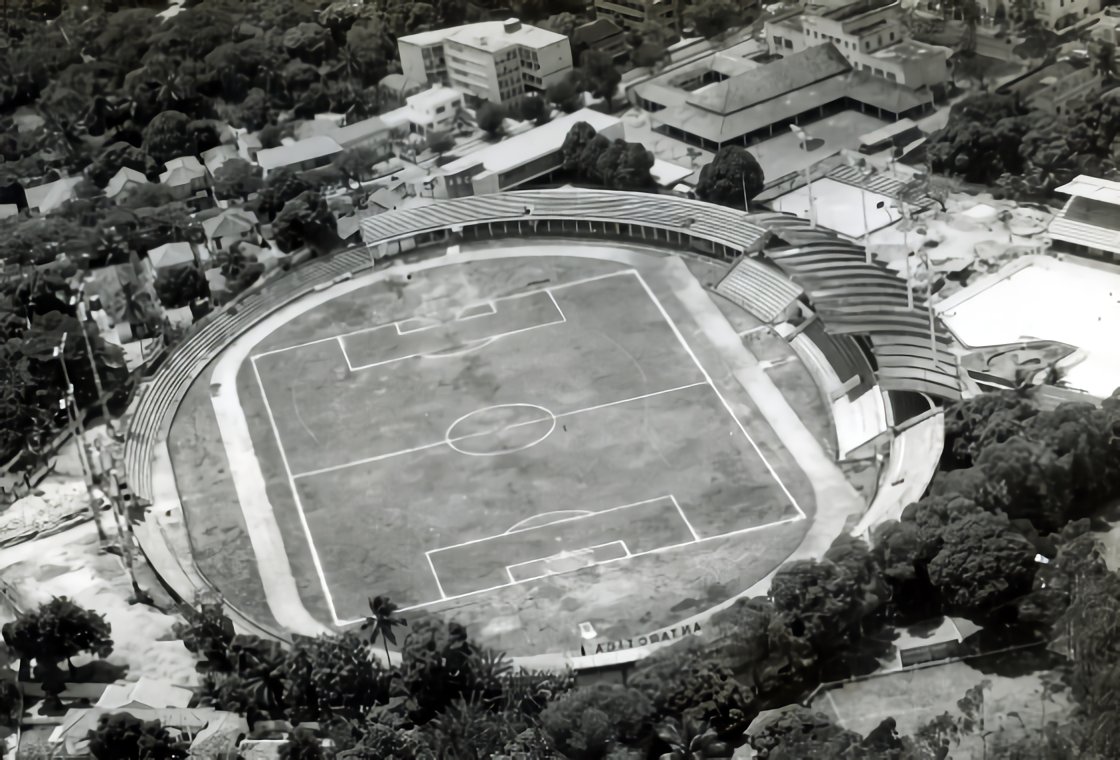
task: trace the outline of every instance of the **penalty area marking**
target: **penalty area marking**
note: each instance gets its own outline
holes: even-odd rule
[[[480,303],[497,303],[503,301],[520,299],[541,293],[548,294],[561,318],[560,322],[567,322],[566,317],[556,300],[553,292],[588,283],[629,274],[638,274],[634,269],[624,269],[618,271],[577,279],[494,299],[489,299]],[[387,328],[392,325],[400,336],[399,323],[427,317],[417,316],[357,329],[326,337],[264,351],[250,356],[254,359],[307,347]],[[470,304],[460,309],[460,313],[471,308],[478,304]],[[442,322],[438,324],[451,324],[459,320],[454,319],[449,322]],[[537,325],[530,329],[548,325]]]
[[[673,551],[708,542],[751,533],[800,521],[807,518],[803,515],[800,514],[772,522],[705,537],[694,541],[689,541],[630,554],[630,555],[600,562],[595,566],[627,561],[639,557]],[[451,602],[478,596],[523,584],[525,580],[515,583],[508,582],[490,587],[447,596],[429,601],[401,607],[399,612],[406,612],[425,608],[445,602]],[[346,621],[340,621],[339,625],[350,625],[362,622],[362,617]],[[430,555],[433,550],[426,553],[431,567]],[[560,520],[556,522],[565,522],[568,520]],[[484,541],[488,539],[480,539],[476,541]]]

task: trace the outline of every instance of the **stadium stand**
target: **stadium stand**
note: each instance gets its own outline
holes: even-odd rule
[[[733,301],[761,320],[772,323],[784,314],[787,310],[803,293],[801,287],[792,282],[779,271],[764,263],[745,256],[730,269],[717,285],[715,290]]]

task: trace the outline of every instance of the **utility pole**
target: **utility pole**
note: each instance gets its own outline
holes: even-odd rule
[[[77,433],[77,449],[87,493],[89,507],[97,532],[100,546],[103,552],[108,540],[101,524],[99,514],[100,506],[93,489],[93,474],[86,444],[84,423],[76,400],[66,364],[65,345],[69,333],[63,333],[60,343],[54,350],[54,354],[60,361],[66,386],[64,403],[69,417]]]
[[[87,319],[92,319],[89,302],[85,295],[84,282],[78,286],[78,294],[72,298],[72,303],[79,298],[81,303],[78,303],[79,319],[85,349],[90,365],[96,391],[105,425],[112,434],[112,418],[107,406],[107,402],[95,357],[86,327]],[[82,312],[84,308],[84,319]]]

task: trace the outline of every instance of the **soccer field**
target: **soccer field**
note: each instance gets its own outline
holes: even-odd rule
[[[421,309],[353,311],[344,322],[321,320],[298,341],[286,337],[260,345],[242,367],[237,381],[275,511],[293,510],[331,613],[339,625],[361,618],[370,593],[388,594],[407,611],[459,600],[481,600],[498,590],[605,566],[623,567],[642,557],[694,552],[698,546],[805,518],[804,511],[771,461],[774,442],[756,443],[758,420],[744,421],[734,389],[715,379],[642,273],[632,268],[434,299]]]

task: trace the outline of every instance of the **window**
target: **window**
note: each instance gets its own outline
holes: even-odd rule
[[[783,47],[787,49],[792,49],[793,47],[792,41],[788,39],[784,39],[786,40],[783,40]]]
[[[887,79],[891,81],[897,81],[897,77],[895,73],[893,72],[887,71],[886,74]]]
[[[893,42],[895,39],[895,34],[892,30],[889,35],[889,39]]]

